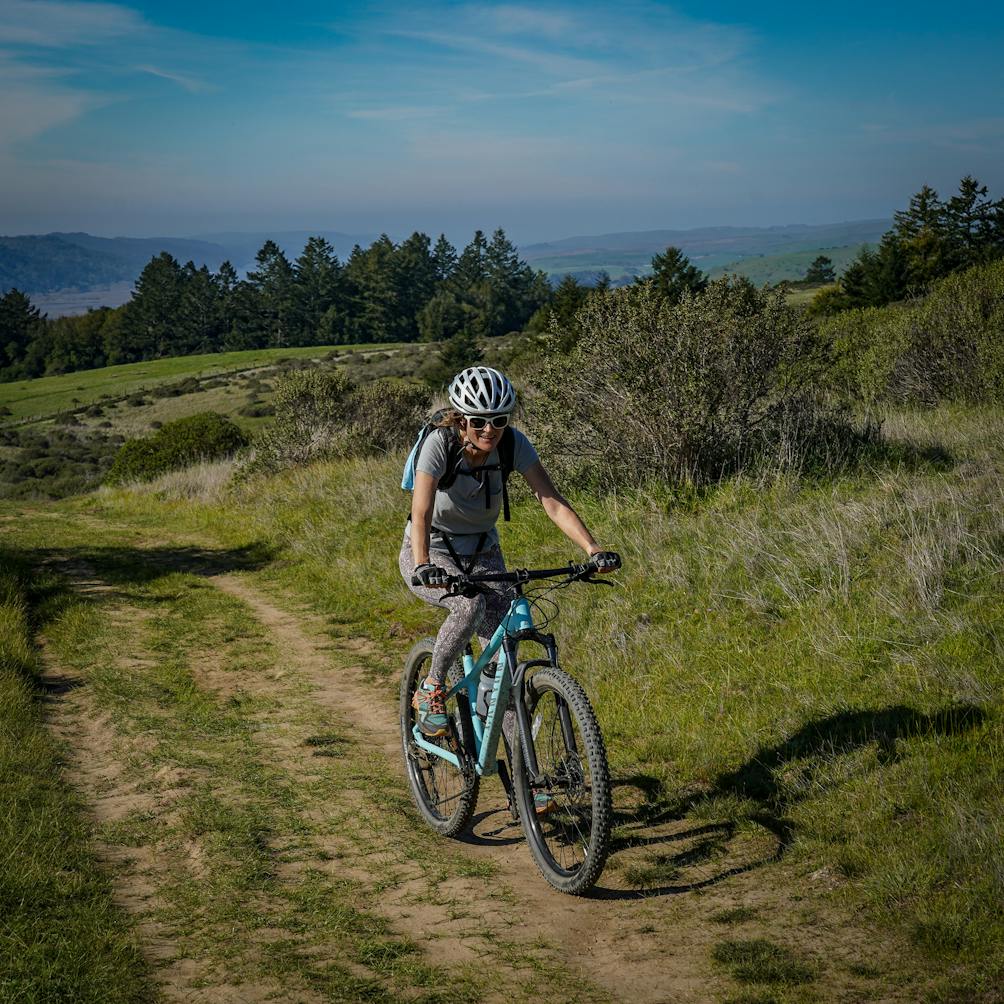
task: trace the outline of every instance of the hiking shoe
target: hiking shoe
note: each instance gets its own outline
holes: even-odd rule
[[[448,720],[445,707],[446,688],[442,685],[432,684],[427,678],[413,696],[412,705],[417,713],[417,722],[422,733],[429,738],[441,737],[448,732]]]
[[[534,792],[534,803],[535,813],[538,818],[546,816],[558,808],[558,804],[555,798],[545,792]]]

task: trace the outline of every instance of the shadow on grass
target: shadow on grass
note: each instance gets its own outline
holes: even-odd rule
[[[30,603],[35,629],[40,629],[71,595],[97,602],[113,599],[142,600],[145,604],[160,599],[132,592],[130,587],[148,584],[166,576],[179,573],[208,577],[229,572],[258,570],[273,560],[274,552],[263,543],[257,542],[239,548],[216,549],[193,546],[162,546],[146,548],[115,545],[63,548],[4,549],[4,558],[19,567],[32,569],[29,589]]]
[[[805,790],[792,792],[779,781],[786,764],[813,758],[831,759],[877,743],[877,760],[882,765],[894,762],[901,756],[896,740],[938,735],[958,735],[980,726],[986,715],[978,706],[963,704],[926,714],[901,704],[878,710],[848,710],[810,721],[783,742],[762,749],[735,770],[724,773],[699,790],[672,794],[657,778],[646,774],[631,774],[614,779],[615,789],[634,790],[638,797],[630,808],[614,808],[615,836],[611,843],[611,859],[623,854],[626,862],[633,850],[690,842],[696,842],[673,853],[650,853],[643,863],[626,864],[625,873],[634,890],[602,888],[593,892],[598,898],[619,899],[673,894],[705,888],[782,858],[793,841],[796,827],[788,816],[792,808],[807,797]],[[742,835],[742,823],[755,823],[773,836],[774,848],[737,864],[740,851],[734,842]],[[710,873],[684,881],[686,868],[695,864],[718,864]],[[818,783],[811,788],[815,795],[821,791]],[[694,825],[695,818],[709,821]]]

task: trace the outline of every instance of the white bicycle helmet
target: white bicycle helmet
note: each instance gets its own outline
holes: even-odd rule
[[[449,399],[454,408],[462,414],[477,416],[511,412],[515,407],[516,395],[511,383],[500,371],[489,367],[478,366],[468,368],[456,375],[449,387]]]

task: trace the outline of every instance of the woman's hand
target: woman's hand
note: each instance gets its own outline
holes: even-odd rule
[[[616,552],[601,549],[597,547],[589,552],[591,560],[595,565],[598,572],[602,574],[612,572],[622,567],[622,561],[620,555]]]
[[[448,584],[447,578],[448,573],[436,565],[429,563],[424,563],[415,567],[412,576],[412,585],[417,587],[436,588],[445,588]]]

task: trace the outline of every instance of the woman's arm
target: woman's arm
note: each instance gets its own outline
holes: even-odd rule
[[[413,558],[417,566],[429,563],[429,552],[431,523],[437,487],[439,479],[421,471],[415,472],[412,502],[410,538]]]
[[[590,556],[603,550],[578,515],[563,496],[557,490],[543,465],[538,460],[523,474],[529,485],[550,519],[571,541],[581,547]]]

